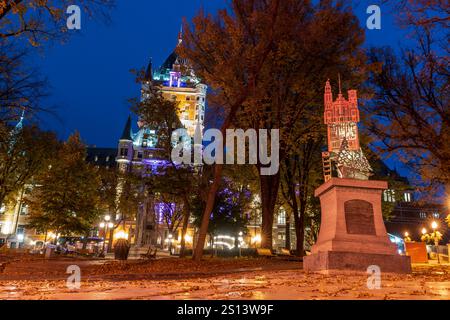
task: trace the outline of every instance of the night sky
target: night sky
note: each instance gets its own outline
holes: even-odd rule
[[[51,95],[44,101],[46,105],[55,109],[56,115],[41,115],[41,126],[56,131],[61,139],[66,139],[75,129],[79,131],[84,142],[100,147],[115,147],[129,112],[128,99],[139,96],[139,88],[129,70],[144,68],[152,56],[154,66],[159,66],[175,47],[181,23],[183,17],[191,19],[202,6],[210,13],[225,6],[225,0],[173,0],[169,1],[129,0],[117,0],[117,5],[112,14],[110,24],[83,19],[81,32],[77,30],[66,44],[58,44],[48,45],[36,59],[36,65],[42,74],[49,79]],[[394,25],[392,15],[383,4],[382,9],[382,30],[366,30],[367,45],[389,45],[396,46],[402,39],[402,31]],[[369,1],[360,1],[353,9],[365,27],[367,16],[366,11]],[[371,5],[380,1],[370,1]]]

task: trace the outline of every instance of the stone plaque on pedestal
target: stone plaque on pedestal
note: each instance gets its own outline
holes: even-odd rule
[[[411,273],[410,257],[398,255],[397,246],[390,241],[386,231],[382,216],[381,199],[382,191],[388,188],[387,182],[350,179],[332,178],[317,189],[315,195],[320,198],[322,214],[321,226],[317,242],[312,248],[311,255],[304,258],[303,266],[306,271],[327,273],[340,272],[367,272],[367,268],[372,265],[378,265],[383,273]]]

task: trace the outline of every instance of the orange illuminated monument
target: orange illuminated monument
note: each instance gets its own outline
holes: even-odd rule
[[[303,266],[306,271],[327,273],[340,272],[365,272],[373,266],[379,267],[382,273],[411,273],[410,258],[398,254],[396,245],[389,240],[383,220],[381,201],[382,192],[389,187],[386,181],[369,181],[372,170],[360,147],[357,124],[360,120],[356,90],[348,90],[348,100],[343,97],[340,87],[337,100],[333,101],[332,88],[328,80],[325,87],[325,108],[324,117],[325,123],[328,127],[328,152],[323,153],[325,183],[316,190],[315,195],[320,198],[322,215],[321,220],[321,226],[317,242],[312,248],[311,255],[304,258]]]
[[[344,138],[347,140],[349,150],[360,150],[357,124],[360,120],[357,98],[357,90],[348,90],[348,100],[345,99],[340,88],[337,100],[333,102],[333,97],[331,85],[329,81],[326,82],[324,99],[325,103],[325,108],[324,117],[325,123],[328,127],[328,151],[338,153],[341,147],[341,144]]]
[[[348,90],[348,101],[343,95],[341,91],[341,86],[339,80],[339,93],[337,98],[334,102],[331,85],[328,80],[325,87],[324,102],[325,106],[324,117],[324,121],[327,126],[328,136],[328,152],[322,153],[325,181],[328,181],[333,176],[333,171],[337,172],[338,177],[343,178],[351,178],[367,180],[371,174],[372,169],[361,149],[359,141],[358,124],[360,120],[357,97],[357,90]]]

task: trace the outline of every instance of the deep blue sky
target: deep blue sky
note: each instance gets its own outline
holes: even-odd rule
[[[37,59],[37,66],[48,79],[51,85],[51,96],[44,102],[55,108],[58,117],[44,116],[42,125],[44,128],[56,130],[61,139],[65,139],[77,129],[86,143],[100,147],[115,147],[129,112],[128,99],[139,95],[139,87],[129,69],[145,67],[151,56],[156,66],[163,62],[175,47],[179,29],[183,17],[192,18],[202,6],[208,11],[212,12],[224,6],[226,0],[181,0],[161,1],[139,0],[117,0],[117,6],[112,13],[111,24],[107,25],[99,22],[82,19],[82,32],[75,32],[66,45],[54,44],[44,49]],[[402,38],[402,31],[394,25],[392,14],[382,5],[382,30],[366,30],[367,45],[397,45]],[[380,1],[360,1],[354,10],[364,27],[367,18],[366,9],[369,4],[376,4]]]

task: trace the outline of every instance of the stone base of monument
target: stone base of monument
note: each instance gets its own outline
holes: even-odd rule
[[[310,272],[333,273],[366,272],[369,267],[374,265],[379,267],[382,273],[411,273],[410,257],[398,255],[397,246],[390,241],[385,228],[382,215],[381,199],[382,191],[388,188],[387,182],[332,178],[316,190],[315,195],[320,198],[322,211],[321,226],[317,242],[312,248],[311,255],[304,258],[303,265],[304,270]]]

